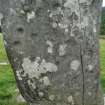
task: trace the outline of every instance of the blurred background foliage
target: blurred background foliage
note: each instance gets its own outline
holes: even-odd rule
[[[101,28],[100,35],[105,35],[105,7],[102,8],[102,12],[101,23]]]

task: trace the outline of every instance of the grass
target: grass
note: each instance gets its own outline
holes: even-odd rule
[[[101,81],[104,92],[105,92],[105,37],[104,39],[100,39],[100,54],[101,68]]]
[[[0,105],[27,105],[24,103],[17,103],[16,101],[16,97],[17,93],[15,92],[16,86],[16,84],[12,70],[10,66],[11,65],[4,65],[6,66],[0,65]],[[105,92],[105,38],[101,38],[100,41],[100,53],[101,69],[101,81],[104,92]],[[2,37],[0,34],[0,62],[8,62],[5,50],[3,44]]]
[[[6,54],[3,43],[2,36],[0,33],[0,62],[7,62],[8,61],[7,58]]]
[[[3,66],[5,65],[0,65],[0,105],[27,105],[24,103],[18,103],[16,100],[16,96],[20,93],[16,93],[15,91],[17,87],[16,88],[16,83],[12,70],[10,65],[7,65]],[[0,36],[0,62],[8,62],[6,53],[4,47],[1,33]]]

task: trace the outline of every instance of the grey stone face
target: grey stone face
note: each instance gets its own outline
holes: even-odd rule
[[[14,71],[18,86],[22,94],[28,103],[32,103],[36,105],[96,105],[103,105],[103,100],[100,88],[99,77],[99,69],[98,38],[100,20],[101,6],[102,0],[10,0],[4,1],[6,0],[0,0],[0,14],[3,14],[2,27],[7,54]]]

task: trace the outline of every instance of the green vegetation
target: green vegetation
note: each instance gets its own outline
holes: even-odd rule
[[[26,105],[23,103],[17,103],[16,101],[16,97],[17,93],[15,92],[16,86],[16,84],[12,70],[10,66],[11,65],[4,65],[6,66],[0,65],[0,105]],[[101,68],[101,82],[105,93],[105,39],[103,36],[101,40],[100,38],[100,52]],[[0,62],[6,62],[8,61],[7,58],[3,45],[2,37],[0,34]]]
[[[16,90],[16,83],[12,70],[10,65],[0,65],[0,105],[27,105],[24,103],[17,103],[16,98],[19,93],[18,93],[14,90]],[[1,34],[0,35],[0,62],[8,62],[5,50],[3,44],[3,42]]]
[[[0,33],[0,62],[7,62],[7,58],[6,54],[3,43],[2,36]]]
[[[13,73],[11,69],[10,65],[5,65],[7,66],[0,65],[0,105],[26,105],[21,103],[16,103],[16,96],[19,94],[15,92],[16,86],[16,84]]]
[[[103,35],[105,35],[105,7],[103,7],[102,11],[101,24],[101,30],[100,34]]]
[[[101,68],[101,81],[103,88],[103,89],[105,93],[105,39],[100,39],[100,54]]]

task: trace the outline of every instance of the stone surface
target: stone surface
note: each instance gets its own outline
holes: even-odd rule
[[[18,95],[16,99],[18,103],[26,103],[25,99],[20,95]]]
[[[24,97],[29,103],[33,103],[36,105],[69,105],[67,104],[74,105],[103,105],[103,99],[100,86],[99,77],[99,73],[100,69],[99,64],[99,53],[98,48],[99,50],[98,35],[99,31],[100,21],[101,6],[102,0],[0,0],[0,13],[4,15],[1,23],[2,25],[2,29],[4,37],[6,51],[11,64],[13,68],[20,91]]]
[[[104,105],[105,105],[105,95],[104,97]]]

